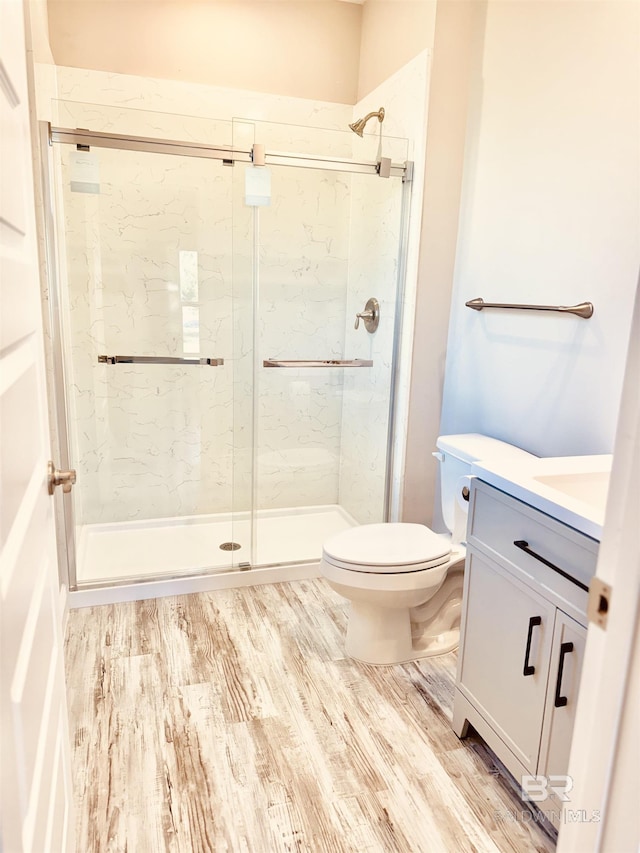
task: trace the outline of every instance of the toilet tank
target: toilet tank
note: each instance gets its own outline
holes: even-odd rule
[[[435,454],[440,464],[440,482],[442,515],[448,530],[453,532],[456,513],[457,489],[460,478],[470,474],[472,463],[482,460],[532,458],[532,454],[502,441],[480,434],[475,433],[444,436],[439,437],[436,443],[439,453]]]

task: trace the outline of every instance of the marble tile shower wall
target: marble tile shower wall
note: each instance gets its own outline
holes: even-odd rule
[[[345,303],[348,284],[351,178],[342,174],[301,169],[274,168],[272,172],[273,204],[260,210],[260,295],[258,317],[259,364],[264,358],[287,359],[320,359],[343,358],[344,352]],[[338,503],[343,375],[339,369],[259,369],[257,484],[258,508],[302,506]]]
[[[52,113],[50,99],[56,97],[73,107],[92,105],[95,120],[105,130],[180,139],[184,128],[191,135],[185,138],[206,142],[197,126],[199,121],[206,126],[212,119],[230,123],[235,116],[311,127],[344,130],[352,119],[352,108],[344,104],[278,95],[260,92],[61,66],[56,67],[55,94],[48,79],[50,66],[40,64],[36,67],[42,99],[38,106],[39,116],[45,120],[58,119]],[[155,124],[152,133],[147,133],[148,124],[136,129],[132,111],[152,118]],[[114,118],[114,107],[124,111],[122,120]]]
[[[353,180],[351,223],[351,258],[346,320],[345,345],[350,357],[373,360],[373,368],[349,371],[345,374],[344,399],[341,426],[341,445],[339,491],[339,503],[360,523],[371,523],[383,521],[394,327],[395,319],[402,188],[399,179],[378,180],[357,176]],[[363,324],[355,331],[352,320],[371,296],[377,298],[380,305],[380,322],[376,332],[369,335]]]
[[[68,151],[64,152],[62,183],[69,302],[66,321],[71,352],[74,458],[80,473],[77,492],[80,523],[135,520],[249,509],[251,496],[251,389],[246,368],[234,377],[234,366],[251,354],[251,305],[232,306],[232,203],[234,172],[216,162],[100,149],[100,194],[71,193]],[[282,168],[274,169],[272,206],[260,210],[260,310],[257,317],[260,357],[305,358],[343,357],[351,195],[348,176]],[[287,371],[260,369],[258,382],[257,491],[259,508],[337,503],[343,376],[323,371],[304,376]],[[151,365],[102,365],[96,359],[100,354],[191,355],[225,357],[225,366],[216,368]],[[73,123],[83,125],[82,106],[73,105]],[[135,129],[146,132],[139,115]]]
[[[231,177],[226,167],[212,162],[129,152],[100,151],[101,187],[99,195],[64,192],[69,307],[67,321],[71,346],[74,457],[79,468],[77,506],[82,509],[80,523],[127,520],[229,510],[231,506],[232,443],[231,332]],[[98,364],[99,353],[174,356],[199,354],[227,358],[224,367]],[[63,187],[70,186],[67,165],[62,168]]]
[[[345,338],[347,351],[373,359],[374,369],[351,374],[346,377],[341,429],[342,445],[339,489],[340,503],[361,523],[380,521],[384,499],[388,429],[389,388],[391,380],[391,345],[395,320],[397,267],[400,238],[400,207],[402,190],[398,181],[359,181],[354,183],[352,197],[352,243],[350,253],[350,276]],[[353,116],[358,117],[385,105],[385,135],[382,153],[399,163],[409,158],[414,164],[410,203],[404,294],[400,308],[403,314],[396,393],[396,415],[398,427],[395,432],[393,452],[394,464],[391,486],[391,520],[401,519],[401,498],[405,464],[405,438],[403,426],[407,419],[412,356],[413,326],[416,300],[426,138],[430,51],[424,50],[354,106]],[[353,330],[353,317],[371,295],[381,302],[381,319],[378,331],[373,335]],[[364,138],[354,141],[353,157],[362,156]]]
[[[103,170],[101,196],[66,195],[71,309],[66,320],[74,356],[75,457],[83,475],[78,481],[82,523],[141,519],[249,508],[251,496],[251,341],[245,290],[232,305],[230,260],[233,248],[238,268],[238,246],[232,247],[230,213],[237,200],[231,170],[185,159],[159,188],[156,173],[148,173],[149,156],[128,154],[131,164],[112,181]],[[259,358],[372,357],[374,371],[259,370],[256,471],[259,507],[300,506],[340,502],[360,521],[381,520],[390,356],[380,356],[392,337],[394,299],[379,296],[395,277],[396,237],[389,228],[394,200],[380,198],[379,186],[398,182],[274,168],[272,207],[259,210],[261,311],[258,317]],[[240,114],[311,126],[345,128],[353,110],[344,106],[59,67],[56,112],[55,123],[151,136],[232,142],[231,117]],[[105,352],[159,353],[182,355],[186,338],[180,297],[180,252],[198,252],[200,352],[229,359],[224,368],[97,365],[97,354]],[[353,331],[353,317],[371,294],[383,301],[383,320],[376,336]],[[374,159],[377,139],[359,140],[348,133],[349,151],[331,153]],[[191,208],[198,224],[191,237],[185,224],[188,202],[177,186],[190,186]],[[317,146],[318,140],[302,135],[290,140],[291,150]],[[101,168],[108,169],[106,157],[116,153],[100,151]],[[201,201],[214,193],[215,209]],[[232,312],[240,324],[231,329]]]

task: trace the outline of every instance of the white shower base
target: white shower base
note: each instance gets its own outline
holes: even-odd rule
[[[77,585],[130,580],[148,580],[154,578],[238,569],[240,563],[251,563],[253,568],[316,561],[320,559],[323,540],[358,523],[338,505],[312,507],[258,511],[256,521],[256,553],[253,561],[250,548],[250,519],[248,513],[208,515],[146,520],[142,521],[85,525],[79,528],[77,539]],[[232,552],[220,550],[220,544],[231,541],[238,543],[242,548]]]

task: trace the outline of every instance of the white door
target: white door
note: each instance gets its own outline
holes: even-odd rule
[[[27,92],[25,36],[22,0],[0,0],[0,515],[0,772],[1,784],[0,851],[72,851],[74,842],[69,747],[62,657],[61,610],[55,555],[53,501],[47,490],[48,431],[45,384]]]
[[[593,622],[589,627],[569,767],[574,786],[569,807],[585,815],[585,820],[564,822],[560,829],[557,848],[564,853],[581,853],[585,851],[638,851],[640,847],[640,822],[638,804],[638,775],[639,755],[638,718],[640,690],[640,539],[638,535],[640,463],[640,280],[639,276],[605,520],[596,576],[612,588],[606,631]]]

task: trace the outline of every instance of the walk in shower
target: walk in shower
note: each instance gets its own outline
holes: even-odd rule
[[[67,103],[58,105],[58,126],[42,128],[49,141],[47,170],[54,224],[49,233],[57,280],[52,319],[61,463],[77,470],[77,485],[64,497],[71,589],[317,561],[324,538],[349,526],[388,518],[394,382],[410,172],[406,139],[357,139],[351,132],[238,120],[217,122]],[[378,301],[380,322],[373,333],[355,319],[371,297]]]

